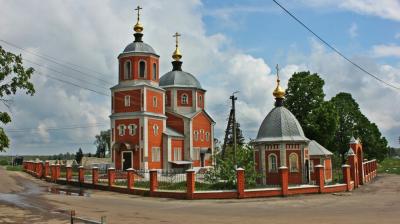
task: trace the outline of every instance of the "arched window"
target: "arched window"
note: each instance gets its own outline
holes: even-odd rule
[[[157,98],[155,95],[153,98],[153,107],[157,107]]]
[[[199,95],[199,103],[202,104],[203,99],[202,95]]]
[[[186,94],[182,94],[181,99],[181,104],[183,105],[187,105],[188,103],[188,95]]]
[[[159,129],[158,125],[154,124],[153,126],[153,130],[154,136],[157,136],[158,134]]]
[[[198,141],[199,134],[197,130],[196,129],[193,133],[194,137],[194,140],[197,141]]]
[[[141,78],[145,78],[146,68],[146,62],[144,61],[140,61],[139,64],[139,77]]]
[[[127,80],[132,78],[131,76],[132,72],[131,67],[131,63],[130,61],[126,61],[125,63],[124,74],[124,79]]]
[[[125,125],[120,125],[118,126],[119,134],[120,136],[124,136],[125,135],[125,131],[126,127]]]
[[[206,132],[206,141],[208,142],[209,141],[210,133],[208,132]]]
[[[153,75],[152,79],[155,80],[157,80],[157,67],[156,63],[153,63]]]
[[[137,134],[136,133],[137,125],[135,124],[130,124],[128,127],[129,131],[129,135],[133,136]]]
[[[269,172],[277,172],[277,156],[274,154],[270,154],[268,157],[268,162]]]
[[[290,172],[298,172],[298,157],[296,153],[291,153],[289,156],[289,162],[290,168]]]

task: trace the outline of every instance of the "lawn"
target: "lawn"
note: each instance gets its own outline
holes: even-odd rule
[[[400,176],[400,159],[394,159],[388,158],[378,164],[378,172],[380,173],[384,173],[399,174]]]

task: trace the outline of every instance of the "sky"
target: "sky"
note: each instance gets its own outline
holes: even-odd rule
[[[11,140],[11,146],[5,154],[54,154],[77,151],[80,147],[85,152],[95,152],[94,136],[109,127],[110,103],[109,88],[117,83],[117,57],[129,43],[133,41],[132,28],[136,21],[135,6],[143,7],[141,21],[144,26],[144,41],[152,46],[160,56],[160,76],[171,70],[171,55],[175,47],[173,35],[176,31],[182,34],[180,42],[184,70],[195,75],[207,91],[205,102],[207,110],[216,122],[215,137],[223,140],[223,134],[230,108],[229,95],[238,90],[237,119],[247,139],[255,138],[261,122],[272,108],[274,101],[272,92],[276,84],[275,64],[280,64],[282,85],[286,89],[288,79],[294,72],[307,71],[318,73],[325,81],[326,101],[340,92],[350,92],[358,103],[362,112],[377,125],[392,147],[400,147],[397,139],[400,134],[400,92],[377,81],[356,68],[328,48],[286,14],[273,1],[257,0],[240,1],[222,0],[192,0],[150,1],[72,0],[68,1],[54,0],[0,0],[0,40],[22,47],[26,52],[0,41],[0,45],[7,50],[22,55],[26,66],[34,67],[36,71],[32,78],[36,91],[33,97],[24,95],[22,91],[11,98],[11,106],[0,105],[0,110],[11,113],[12,123],[3,126]],[[400,0],[279,0],[283,5],[335,48],[370,72],[389,83],[400,87]],[[48,76],[64,80],[76,85],[67,84],[53,79]]]

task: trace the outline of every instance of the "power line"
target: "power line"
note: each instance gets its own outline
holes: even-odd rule
[[[111,84],[113,84],[112,83],[104,79],[102,79],[97,76],[87,73],[83,72],[72,67],[59,62],[60,60],[53,57],[41,55],[42,54],[35,53],[17,45],[8,41],[1,39],[0,40],[0,41],[8,45],[21,50],[30,54],[34,55],[43,59],[49,61],[58,65],[72,70],[79,73],[92,77],[106,83]],[[81,67],[83,66],[76,65],[74,66]],[[96,72],[96,73],[101,74],[101,73]],[[71,64],[70,62],[69,64]]]
[[[273,0],[277,5],[295,20],[311,33],[316,37],[323,43],[335,52],[340,56],[363,72],[382,83],[397,90],[400,90],[400,87],[394,85],[388,82],[369,72],[356,63],[351,60],[330,44],[312,30],[289,11],[283,6],[275,0]]]

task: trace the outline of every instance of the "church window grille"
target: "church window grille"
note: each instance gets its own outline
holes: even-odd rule
[[[181,97],[181,104],[183,105],[187,105],[188,103],[188,95],[187,94],[183,94]]]

